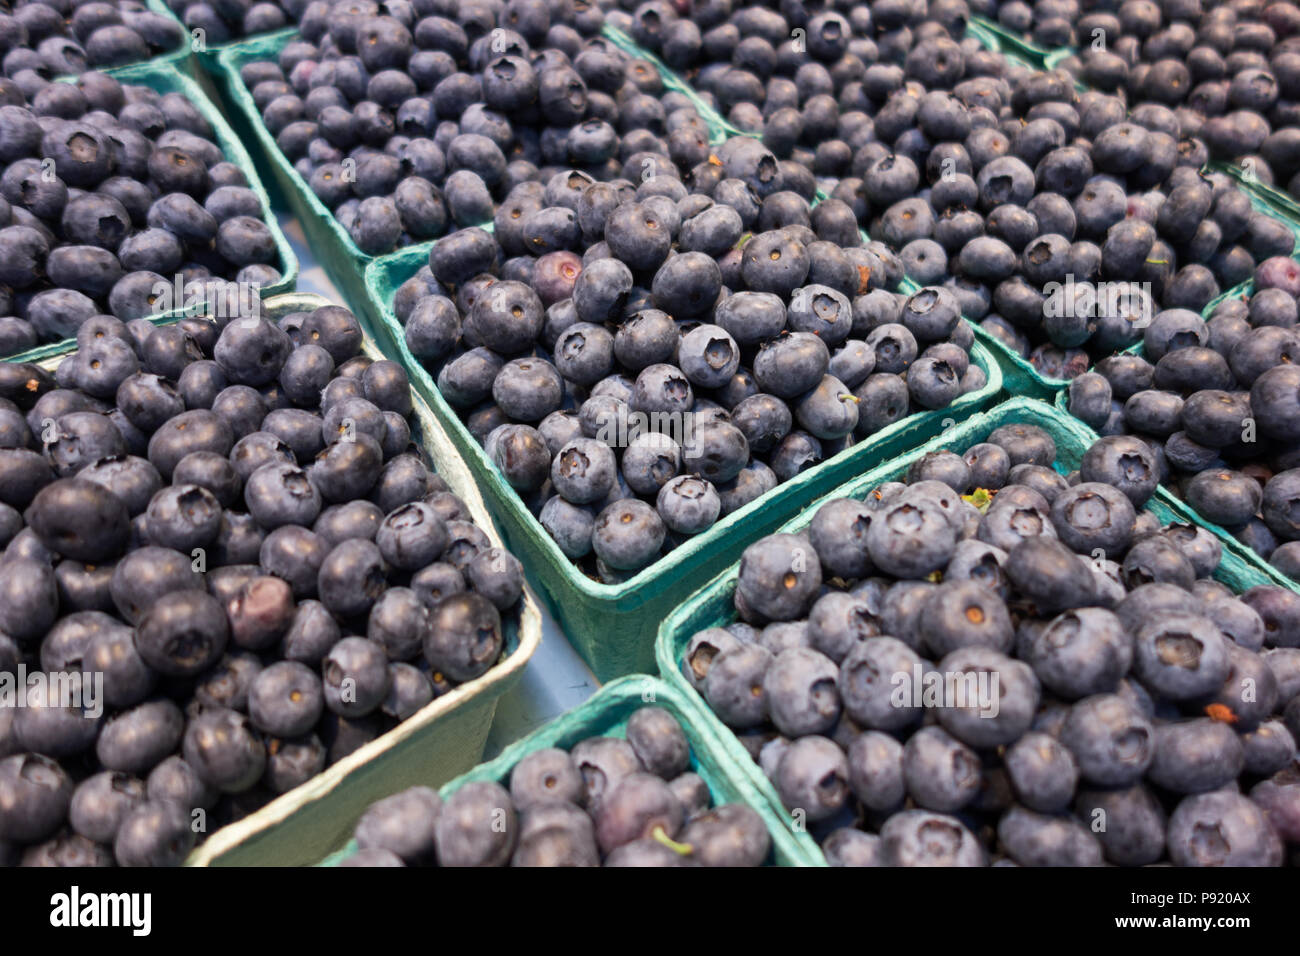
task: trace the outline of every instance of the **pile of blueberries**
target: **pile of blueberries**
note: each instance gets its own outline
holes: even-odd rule
[[[42,82],[26,98],[16,90],[0,111],[0,356],[14,355],[41,342],[71,338],[91,318],[109,314],[125,322],[177,308],[196,299],[240,298],[236,282],[251,290],[279,281],[275,239],[264,219],[269,214],[241,169],[224,158],[209,122],[186,96],[121,82],[101,72],[87,72],[72,82]]]
[[[1141,438],[1153,453],[1163,482],[1179,494],[1204,518],[1225,528],[1290,577],[1300,580],[1300,375],[1300,340],[1296,336],[1300,265],[1291,260],[1279,260],[1276,269],[1264,274],[1251,297],[1227,299],[1216,307],[1208,321],[1188,310],[1162,311],[1144,333],[1142,354],[1124,353],[1105,358],[1093,370],[1072,380],[1068,391],[1070,412],[1105,436],[1130,433]]]
[[[665,0],[652,0],[609,12],[609,20],[680,73],[736,128],[757,135],[782,158],[792,157],[825,178],[849,175],[855,152],[871,138],[872,120],[884,98],[910,84],[946,90],[966,77],[992,75],[1006,68],[1003,57],[964,37],[969,12],[965,0],[933,0],[927,3],[900,2],[812,3],[794,0],[769,5],[755,0],[703,0],[682,8]],[[922,139],[914,129],[907,142],[918,144]]]
[[[112,67],[134,63],[178,49],[186,39],[184,29],[170,16],[151,10],[141,0],[97,0],[91,3],[74,0],[29,0],[9,5],[0,14],[0,64],[6,84],[30,98],[54,76],[80,74],[89,69]]]
[[[836,199],[814,205],[788,185],[780,161],[756,139],[738,136],[717,147],[710,190],[663,172],[638,181],[597,182],[578,170],[514,187],[497,213],[494,231],[464,229],[432,245],[429,265],[396,291],[395,309],[412,354],[436,372],[437,386],[566,555],[605,582],[619,582],[784,481],[914,413],[942,408],[986,383],[984,371],[969,358],[973,337],[951,292],[930,287],[907,297],[890,293],[902,277],[898,259],[879,243],[863,243],[851,209]]]
[[[918,128],[938,144],[912,157],[875,139],[861,149],[861,176],[842,179],[833,194],[857,203],[858,215],[870,218],[868,230],[897,249],[909,276],[921,282],[942,282],[961,300],[963,312],[1050,378],[1074,378],[1097,359],[1135,345],[1154,316],[1167,308],[1199,311],[1220,294],[1295,251],[1295,234],[1286,223],[1254,210],[1250,198],[1227,173],[1201,171],[1207,157],[1201,141],[1179,135],[1176,115],[1166,107],[1149,103],[1129,113],[1121,99],[1094,91],[1078,94],[1061,75],[1020,71],[1008,82],[975,79],[972,92],[929,92],[918,98],[906,92],[891,96],[876,118],[875,135],[880,138],[883,113],[903,117],[902,129]],[[965,105],[961,96],[984,96],[990,105]]]
[[[909,277],[922,284],[945,284],[960,300],[963,312],[1051,378],[1072,378],[1100,358],[1134,344],[1154,312],[1166,307],[1199,310],[1222,292],[1246,280],[1268,257],[1292,255],[1296,237],[1284,223],[1257,212],[1227,174],[1200,174],[1209,158],[1238,158],[1260,182],[1272,181],[1267,162],[1252,155],[1260,144],[1240,131],[1223,104],[1266,110],[1258,68],[1247,68],[1250,30],[1234,35],[1243,49],[1225,54],[1240,78],[1223,80],[1220,110],[1182,99],[1188,85],[1162,69],[1171,58],[1150,69],[1127,91],[1109,85],[1079,94],[1068,73],[1030,70],[963,38],[967,4],[876,3],[812,12],[800,3],[781,4],[781,10],[710,3],[706,15],[678,16],[668,3],[642,3],[626,21],[632,35],[683,70],[734,124],[759,136],[780,158],[792,158],[828,180],[829,194],[850,204],[869,233],[899,253]],[[1280,164],[1297,146],[1291,129],[1267,153]],[[1131,296],[1101,297],[1097,283],[1138,283]]]
[[[532,751],[511,769],[507,787],[495,781],[470,781],[459,786],[444,802],[431,788],[416,786],[371,805],[354,831],[357,851],[340,863],[344,866],[672,867],[676,866],[755,867],[768,863],[771,839],[763,820],[749,805],[732,803],[715,806],[707,783],[690,769],[691,747],[683,728],[668,709],[645,705],[630,716],[624,737],[596,736],[578,742],[568,751],[552,747]]]
[[[681,671],[723,722],[733,728],[786,805],[836,865],[1145,865],[1167,860],[1179,865],[1280,865],[1300,841],[1300,779],[1295,764],[1300,728],[1300,593],[1266,584],[1236,595],[1212,577],[1223,555],[1219,541],[1202,527],[1161,523],[1143,506],[1157,486],[1157,466],[1146,445],[1131,436],[1102,437],[1068,476],[1053,469],[1056,447],[1049,433],[1033,424],[1007,424],[961,454],[936,450],[913,461],[903,482],[884,483],[859,500],[840,497],[820,506],[804,533],[769,535],[744,551],[734,598],[738,622],[695,633],[685,650]]]
[[[1123,92],[1131,103],[1160,103],[1175,109],[1184,134],[1201,137],[1214,157],[1249,169],[1259,180],[1300,197],[1300,128],[1300,6],[1276,0],[1233,0],[1223,3],[1200,0],[1127,0],[1111,9],[1090,6],[1086,13],[1075,0],[996,3],[979,0],[970,4],[971,11],[993,15],[1007,29],[1030,34],[1035,41],[1051,46],[1077,46],[1079,51],[1056,64],[1096,89]]]
[[[172,865],[180,862],[198,838],[261,807],[387,731],[457,685],[481,676],[500,659],[523,584],[520,562],[493,545],[411,441],[412,396],[401,366],[362,355],[362,327],[346,308],[325,306],[272,321],[247,313],[224,324],[192,319],[168,327],[95,316],[79,329],[78,348],[50,375],[34,364],[0,364],[0,674],[30,676],[0,707],[0,861],[35,865]],[[70,701],[41,691],[55,675],[83,674],[101,680]]]
[[[522,181],[547,180],[557,171],[575,168],[599,179],[640,176],[647,163],[690,167],[708,161],[708,132],[687,96],[664,92],[662,78],[647,61],[634,60],[598,34],[603,19],[597,10],[564,4],[555,9],[541,0],[514,0],[507,4],[435,2],[423,8],[358,0],[312,3],[304,16],[298,37],[284,47],[276,62],[256,61],[243,66],[240,74],[276,143],[364,253],[379,255],[406,244],[441,236],[447,229],[491,222],[499,202]]]

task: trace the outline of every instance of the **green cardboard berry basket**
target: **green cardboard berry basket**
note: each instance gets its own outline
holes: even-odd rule
[[[732,567],[695,593],[664,621],[655,643],[660,673],[664,680],[704,712],[713,726],[712,736],[720,741],[725,753],[749,775],[751,785],[763,794],[771,811],[781,817],[804,852],[824,861],[820,849],[808,834],[797,829],[773,787],[730,729],[726,728],[680,672],[681,657],[692,635],[705,628],[730,624],[738,618],[733,604],[739,566],[738,556]],[[821,502],[843,497],[861,498],[883,482],[903,480],[910,465],[930,451],[949,450],[960,453],[983,440],[996,428],[1008,424],[1032,424],[1050,432],[1057,446],[1056,470],[1063,472],[1076,468],[1096,436],[1078,422],[1041,401],[1021,397],[1008,400],[987,413],[976,416],[908,454],[857,477],[807,509],[779,530],[791,534],[807,528]],[[1164,524],[1179,522],[1206,528],[1220,539],[1224,554],[1214,577],[1237,594],[1259,584],[1278,584],[1300,590],[1298,586],[1262,563],[1251,551],[1218,528],[1199,519],[1192,510],[1161,487],[1145,507]]]
[[[466,783],[480,781],[495,781],[508,788],[511,771],[522,758],[537,750],[554,747],[567,750],[585,738],[596,736],[625,737],[628,718],[644,705],[666,708],[681,724],[691,745],[690,770],[703,778],[716,806],[727,803],[746,803],[762,816],[773,841],[767,865],[790,866],[815,866],[818,862],[797,843],[744,773],[740,772],[717,738],[717,731],[684,695],[658,678],[632,675],[607,684],[585,703],[554,720],[504,750],[499,756],[441,786],[440,795],[445,799]],[[323,866],[336,866],[358,849],[349,831],[332,853],[319,863]],[[416,781],[436,786],[436,780]]]
[[[276,260],[274,264],[281,274],[281,279],[260,289],[263,300],[295,289],[299,270],[299,263],[271,210],[270,198],[241,139],[227,123],[222,111],[205,95],[197,81],[171,63],[154,61],[116,68],[107,72],[123,83],[146,86],[160,93],[179,93],[192,102],[213,128],[215,140],[226,159],[244,171],[249,186],[257,195],[263,210],[261,218],[271,231],[276,247]],[[39,362],[51,357],[60,357],[75,345],[74,338],[43,344],[2,360],[20,362]],[[150,317],[155,324],[166,324],[194,312],[179,308]],[[63,77],[62,81],[73,82],[76,77]]]
[[[541,640],[541,615],[535,593],[527,586],[517,613],[506,616],[504,657],[480,678],[461,684],[385,734],[244,819],[218,830],[192,852],[185,865],[309,865],[348,838],[354,821],[369,804],[417,782],[441,783],[473,767],[482,757],[500,697],[516,685]],[[494,546],[503,546],[501,536],[472,477],[443,427],[417,393],[414,397],[412,436],[434,469],[462,501]],[[310,311],[332,302],[316,294],[288,293],[266,300],[263,314],[273,322],[292,312]],[[365,354],[380,358],[373,333],[363,320]],[[60,353],[45,356],[39,364],[51,370],[59,359],[75,350],[75,342]]]
[[[521,559],[575,648],[601,681],[653,668],[653,641],[658,622],[700,584],[725,568],[744,545],[776,528],[814,500],[860,472],[912,449],[947,427],[988,406],[1002,389],[1002,376],[990,353],[976,343],[971,352],[972,362],[984,370],[988,380],[983,388],[962,397],[945,409],[912,415],[785,483],[718,522],[621,584],[607,584],[591,579],[566,557],[438,391],[433,377],[407,349],[403,329],[392,310],[395,291],[427,261],[427,252],[412,248],[373,262],[367,271],[370,307],[380,348],[406,368],[416,391],[425,399],[463,457],[500,522],[507,544]]]

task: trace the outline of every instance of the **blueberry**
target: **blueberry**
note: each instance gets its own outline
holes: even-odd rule
[[[754,361],[754,378],[762,389],[782,398],[791,399],[814,388],[822,380],[830,362],[830,351],[820,338],[808,332],[795,332],[764,343]]]
[[[146,782],[146,795],[150,801],[172,801],[187,809],[200,808],[209,809],[217,802],[218,794],[200,779],[194,768],[181,757],[174,755],[159,763],[149,775]]]
[[[1271,826],[1285,840],[1293,840],[1297,832],[1296,798],[1297,794],[1294,772],[1283,771],[1268,780],[1256,784],[1250,791],[1251,801],[1262,808]]]
[[[696,534],[708,529],[716,521],[721,509],[721,502],[711,483],[702,479],[691,476],[680,476],[667,481],[657,495],[656,509],[663,523],[671,530],[679,534]]]
[[[1279,865],[1282,858],[1281,842],[1261,809],[1246,796],[1223,790],[1184,798],[1169,817],[1168,848],[1170,859],[1177,865],[1247,865],[1266,866]]]
[[[920,625],[930,651],[939,657],[960,647],[983,646],[1002,651],[1010,650],[1013,638],[1013,629],[1010,616],[1003,601],[982,584],[974,581],[945,581],[927,599],[921,614]]]
[[[357,616],[368,612],[385,588],[386,582],[382,554],[373,541],[363,538],[349,538],[338,543],[327,555],[318,574],[317,591],[321,601],[330,611],[344,618]]]
[[[845,827],[831,833],[821,844],[829,866],[836,867],[867,867],[882,866],[880,840],[878,836],[865,833],[860,830]]]
[[[940,481],[959,493],[964,493],[971,484],[971,470],[962,457],[950,452],[928,452],[908,467],[908,481],[913,484],[923,481]]]
[[[148,773],[178,746],[184,730],[184,718],[179,708],[170,700],[160,699],[147,702],[113,716],[105,724],[96,743],[96,755],[101,766],[107,769],[142,776]]]
[[[879,373],[903,374],[918,356],[918,345],[915,337],[907,327],[899,323],[885,323],[874,328],[867,334],[866,343],[871,346],[876,357],[875,371]]]
[[[322,661],[322,669],[325,706],[335,713],[351,718],[362,717],[377,709],[387,695],[391,679],[385,654],[379,645],[360,637],[345,637],[333,646]]]
[[[750,291],[775,293],[784,297],[789,296],[793,290],[803,285],[808,275],[810,262],[807,250],[803,243],[778,231],[768,231],[756,235],[746,244],[742,254],[741,273],[745,283]]]
[[[1192,565],[1177,547],[1162,536],[1150,536],[1137,541],[1125,556],[1122,568],[1123,580],[1131,588],[1155,582],[1172,583],[1189,590],[1195,579],[1195,571]]]
[[[1273,585],[1255,585],[1241,595],[1241,600],[1251,607],[1263,619],[1265,631],[1264,643],[1271,647],[1300,647],[1300,602],[1291,590]]]
[[[1044,813],[1058,812],[1068,806],[1073,798],[1078,778],[1078,772],[1073,755],[1058,741],[1046,733],[1032,732],[1026,734],[1007,750],[1005,764],[1010,782],[1021,802],[1031,809]]]
[[[596,808],[594,815],[596,836],[602,851],[607,853],[627,843],[659,834],[671,838],[677,835],[683,823],[683,810],[674,793],[660,777],[651,774],[636,772],[622,777],[606,792]]]
[[[557,492],[568,502],[579,505],[595,503],[605,497],[613,486],[618,465],[610,448],[602,442],[589,438],[580,438],[570,442],[556,455],[551,467],[551,480]]]
[[[505,866],[513,852],[517,835],[518,819],[508,793],[498,784],[485,781],[462,784],[445,802],[435,824],[435,840],[439,864],[446,867],[467,866]]]
[[[792,647],[778,653],[764,676],[763,687],[767,700],[770,719],[782,733],[795,737],[828,732],[839,716],[840,704],[836,686],[838,670],[829,658],[810,648]]]
[[[142,780],[120,772],[104,771],[84,780],[73,793],[68,812],[69,823],[78,834],[96,843],[111,845],[123,821],[130,812],[145,801],[145,786]]]
[[[755,726],[763,721],[767,712],[766,694],[764,688],[764,676],[773,659],[771,653],[756,645],[738,645],[715,652],[716,656],[708,655],[708,645],[695,647],[688,657],[689,664],[697,680],[702,681],[704,694],[714,712],[729,726],[740,728]]]
[[[119,864],[125,866],[176,866],[180,864],[195,842],[188,808],[170,800],[149,799],[133,809],[121,821],[114,840],[114,856]]]
[[[632,490],[640,494],[657,496],[662,488],[676,478],[681,466],[681,455],[679,446],[669,437],[657,432],[646,432],[637,436],[623,452],[621,466],[623,476]]]
[[[1073,754],[1083,780],[1104,787],[1121,787],[1133,784],[1145,773],[1155,756],[1155,732],[1150,722],[1127,699],[1111,694],[1089,696],[1072,706],[1060,730],[1059,739]]]
[[[708,785],[697,773],[685,772],[669,781],[669,786],[683,806],[688,821],[706,812],[712,801]]]
[[[580,806],[585,798],[585,787],[582,775],[570,755],[556,748],[544,748],[532,752],[521,759],[512,770],[510,778],[510,794],[515,806],[523,811],[537,804],[544,804],[556,800],[565,800]]]
[[[1028,660],[1040,680],[1052,691],[1067,699],[1077,699],[1099,693],[1113,693],[1133,658],[1132,641],[1115,615],[1100,608],[1081,608],[1066,612],[1053,619],[1034,639],[1029,649]]]
[[[740,645],[742,641],[729,631],[719,628],[709,628],[692,636],[683,654],[681,669],[688,682],[698,691],[704,692],[706,679],[714,659],[727,650]]]
[[[898,706],[895,696],[895,686],[893,680],[881,680],[882,675],[905,674],[911,676],[920,665],[920,659],[903,641],[890,637],[871,637],[855,646],[841,662],[838,685],[845,712],[863,727],[885,730],[894,730],[914,724],[921,714],[920,701],[913,702],[911,706]]]
[[[493,398],[504,414],[517,421],[538,422],[560,407],[563,399],[563,382],[557,369],[545,360],[534,358],[523,358],[506,363],[497,374],[492,387]]]
[[[88,562],[98,562],[116,556],[126,545],[129,532],[127,510],[121,499],[99,484],[76,478],[65,478],[46,485],[33,497],[27,517],[30,527],[44,544],[66,557]]]
[[[200,713],[190,723],[185,732],[183,746],[184,758],[205,783],[225,793],[238,793],[249,789],[261,778],[266,762],[265,747],[250,725],[248,717],[228,709],[214,708]],[[129,819],[119,834],[119,841],[129,823]]]
[[[1227,644],[1221,632],[1205,618],[1190,614],[1173,614],[1148,624],[1137,631],[1134,660],[1134,670],[1143,683],[1163,696],[1176,700],[1183,700],[1210,693],[1219,687],[1227,676],[1229,661]]]
[[[1162,535],[1175,546],[1192,565],[1194,572],[1198,578],[1208,577],[1218,569],[1222,554],[1222,547],[1217,538],[1203,527],[1180,523],[1171,523],[1161,530]]]
[[[516,867],[599,866],[599,853],[593,819],[573,804],[552,801],[521,810],[518,844],[511,859],[511,865]]]
[[[816,822],[830,817],[843,806],[849,795],[849,771],[844,752],[832,741],[825,737],[812,735],[799,738],[792,742],[781,758],[776,773],[775,784],[784,806],[793,811],[803,811],[808,820]]]
[[[860,401],[840,380],[828,374],[818,384],[795,403],[794,410],[797,421],[810,434],[822,440],[832,440],[849,435],[858,425],[857,407]]]
[[[477,553],[465,567],[464,572],[469,584],[475,592],[487,598],[498,610],[505,611],[516,604],[523,590],[523,566],[516,557],[498,548],[490,548]]]
[[[689,744],[679,723],[668,710],[657,707],[642,707],[628,721],[627,738],[641,763],[647,770],[668,782],[686,771],[689,764],[690,751]]]
[[[422,648],[422,642],[429,619],[428,609],[416,591],[406,588],[391,588],[382,595],[371,610],[367,628],[367,637],[382,648],[391,661],[409,661],[418,656]]]
[[[282,479],[268,478],[259,489],[265,496],[258,504],[264,509],[281,508],[286,516],[298,511],[302,514],[298,524],[314,520],[313,502],[345,502],[370,493],[381,476],[383,467],[383,452],[375,435],[361,430],[369,421],[383,428],[386,437],[387,425],[382,414],[366,419],[347,417],[347,403],[339,403],[338,427],[342,429],[341,438],[330,443],[317,457],[307,477],[309,487],[304,487],[298,477],[303,472],[285,465]],[[327,419],[320,429],[327,435],[335,430],[327,412]],[[249,478],[250,487],[255,479]]]
[[[305,472],[293,465],[281,463],[269,463],[259,468],[248,476],[244,491],[244,500],[250,514],[265,528],[272,529],[287,524],[310,525],[321,511],[321,494]]]
[[[71,477],[92,462],[104,458],[125,454],[127,450],[121,434],[108,417],[94,412],[69,412],[47,423],[42,436],[45,454],[58,477]]]
[[[450,540],[446,525],[430,506],[423,502],[414,502],[403,506],[387,516],[379,527],[375,539],[381,555],[388,564],[398,569],[415,571],[433,562],[445,551]]]
[[[440,672],[457,681],[467,681],[479,676],[499,658],[504,645],[501,620],[496,608],[483,596],[472,593],[459,593],[450,596],[434,607],[432,614],[431,629],[425,636],[424,657]]]
[[[357,823],[355,837],[359,850],[377,849],[392,852],[408,864],[432,863],[436,852],[436,826],[443,804],[437,793],[428,787],[416,786],[372,804]]]
[[[966,743],[983,748],[1007,744],[1015,740],[1028,729],[1036,710],[1039,696],[1038,680],[1026,664],[1008,658],[990,648],[971,646],[956,650],[942,659],[938,668],[946,674],[997,674],[999,702],[994,713],[992,703],[980,692],[972,695],[968,692],[964,701],[951,702],[940,710],[940,722],[952,735]],[[968,691],[972,684],[972,678],[963,678]],[[990,689],[987,698],[993,697]]]
[[[655,510],[645,503],[635,499],[626,499],[609,505],[597,517],[592,534],[592,546],[598,558],[611,568],[627,571],[637,571],[653,562],[661,549],[666,531],[664,523]]]
[[[248,711],[255,727],[266,733],[279,737],[298,737],[308,732],[315,725],[323,710],[323,694],[320,680],[305,664],[289,661],[280,661],[262,670],[253,681],[248,694]]]
[[[1295,750],[1295,739],[1280,720],[1271,720],[1263,723],[1255,729],[1241,735],[1244,758],[1244,769],[1250,774],[1262,776],[1277,772],[1290,763]]]
[[[325,746],[315,734],[289,741],[274,739],[268,745],[268,759],[262,782],[263,786],[274,794],[286,793],[305,783],[325,769],[327,757]]]
[[[148,458],[165,480],[169,481],[177,464],[187,455],[196,451],[209,451],[223,455],[230,454],[234,443],[232,427],[217,411],[197,409],[184,412],[168,420],[156,430],[149,440]]]
[[[1266,482],[1260,506],[1262,515],[1269,528],[1280,538],[1289,541],[1300,538],[1300,470],[1292,469],[1277,473]]]
[[[217,536],[222,513],[221,505],[210,491],[197,485],[176,484],[163,489],[154,495],[147,510],[146,524],[149,543],[185,553],[206,546]]]
[[[216,600],[203,591],[187,589],[160,595],[144,613],[136,626],[135,645],[140,655],[152,669],[167,676],[194,676],[201,673],[220,658],[229,636],[229,627],[225,612]]]
[[[1208,792],[1219,788],[1235,779],[1241,772],[1243,764],[1243,750],[1237,735],[1225,724],[1205,718],[1161,725],[1156,730],[1156,756],[1148,772],[1149,779],[1163,788],[1179,794]]]
[[[752,611],[772,620],[795,620],[805,612],[821,585],[820,564],[806,539],[792,535],[774,535],[763,539],[747,548],[741,558],[737,596]]]
[[[1067,817],[1043,815],[1015,806],[999,820],[997,831],[1000,845],[1017,864],[1024,866],[1098,866],[1102,864],[1103,846],[1086,825]]]
[[[867,576],[873,568],[864,542],[872,520],[872,512],[864,505],[851,499],[835,499],[821,506],[814,516],[809,528],[810,539],[828,576],[851,580]]]
[[[731,803],[707,811],[691,819],[680,833],[680,842],[691,848],[690,859],[704,866],[760,866],[768,857],[771,845],[771,838],[761,817],[751,807],[738,803]]]
[[[873,565],[898,577],[919,579],[944,566],[949,559],[956,542],[952,527],[938,502],[923,498],[892,504],[876,515],[867,534],[867,546]]]
[[[37,561],[20,559],[8,562],[7,573],[0,582],[0,592],[4,598],[0,606],[0,630],[21,642],[35,641],[45,635],[57,618],[59,601],[55,573],[50,567]]]
[[[1041,611],[1054,612],[1093,603],[1094,586],[1086,564],[1078,556],[1058,542],[1049,537],[1038,536],[1026,538],[1010,548],[1005,568],[1009,578],[1018,589],[1035,603]]]
[[[247,712],[249,690],[262,669],[261,661],[252,653],[236,651],[225,656],[205,673],[195,687],[193,700],[205,707],[223,707],[242,712]]]
[[[361,348],[363,337],[360,325],[353,313],[339,306],[327,305],[316,309],[304,320],[301,331],[304,342],[326,348],[338,366],[358,354]]]
[[[53,834],[65,819],[74,793],[73,783],[58,763],[48,757],[31,753],[20,753],[0,760],[0,793],[5,797],[0,815],[0,832],[4,839],[22,843],[36,843]]]
[[[880,830],[882,860],[889,866],[985,866],[987,862],[984,851],[975,837],[956,818],[923,810],[908,810],[890,817]]]
[[[572,294],[573,305],[580,321],[597,324],[616,319],[621,312],[633,285],[633,275],[625,259],[602,258],[586,263],[575,282]]]

